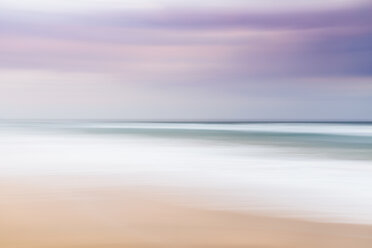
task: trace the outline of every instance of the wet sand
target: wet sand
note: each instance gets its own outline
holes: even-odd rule
[[[269,248],[273,247],[290,248],[372,248],[372,226],[360,225],[321,223],[225,211],[210,210],[183,206],[171,199],[164,199],[148,192],[138,191],[119,187],[85,188],[71,190],[71,188],[51,188],[47,186],[29,184],[17,182],[0,182],[0,248],[131,248],[176,248],[180,247],[211,248]]]

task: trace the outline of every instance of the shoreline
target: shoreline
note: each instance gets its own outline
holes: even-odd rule
[[[16,180],[1,181],[0,193],[2,200],[0,204],[0,248],[21,248],[25,247],[42,248],[68,248],[141,247],[230,247],[255,247],[312,248],[316,247],[361,248],[372,247],[372,225],[323,223],[313,222],[299,219],[276,217],[222,210],[212,210],[199,207],[181,205],[177,199],[164,195],[160,195],[151,191],[137,190],[120,186],[100,187],[65,187],[61,185],[57,187],[49,187],[45,184],[32,184],[32,180],[28,182]]]
[[[162,185],[157,183],[139,182],[128,180],[128,176],[124,176],[119,174],[109,174],[99,175],[94,173],[89,175],[67,174],[24,175],[0,176],[0,188],[1,182],[18,185],[21,181],[23,184],[41,188],[48,187],[55,191],[94,190],[112,189],[139,194],[151,198],[158,198],[165,202],[172,204],[193,208],[217,211],[235,212],[245,214],[263,216],[267,216],[320,223],[344,224],[372,226],[372,223],[369,218],[361,219],[354,216],[337,215],[333,212],[317,211],[317,207],[312,209],[314,202],[310,202],[307,209],[299,208],[295,209],[287,203],[282,201],[278,203],[267,195],[262,195],[262,189],[257,189],[253,188],[248,191],[246,190],[243,198],[239,198],[240,195],[232,195],[233,191],[231,189],[227,190],[210,187],[203,187],[193,186],[181,187],[173,185]]]

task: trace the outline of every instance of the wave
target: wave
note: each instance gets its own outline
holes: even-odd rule
[[[365,124],[305,124],[281,123],[245,124],[161,123],[74,122],[31,122],[5,123],[0,126],[0,171],[2,176],[13,175],[37,176],[44,175],[76,175],[117,176],[120,183],[133,185],[166,186],[179,192],[184,189],[194,192],[209,192],[214,206],[243,209],[254,207],[299,214],[304,216],[354,222],[365,222],[372,223],[372,198],[370,192],[372,186],[371,139],[370,134],[372,126]]]

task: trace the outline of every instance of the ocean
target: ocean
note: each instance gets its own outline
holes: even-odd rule
[[[268,211],[287,216],[301,217],[324,221],[372,224],[372,123],[366,122],[144,122],[55,120],[9,121],[2,120],[0,124],[0,178],[13,177],[51,178],[61,176],[82,176],[96,178],[112,178],[112,182],[133,187],[162,188],[171,189],[172,194],[182,196],[186,194],[193,195],[199,199],[201,203],[211,208],[245,210]]]

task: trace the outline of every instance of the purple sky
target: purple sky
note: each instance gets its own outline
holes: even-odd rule
[[[108,118],[141,119],[321,119],[333,119],[372,120],[372,5],[364,1],[331,0],[317,1],[271,0],[233,1],[190,1],[187,5],[165,0],[140,0],[132,5],[127,1],[112,0],[108,1],[92,0],[66,1],[26,0],[13,1],[5,0],[0,6],[0,118]]]

